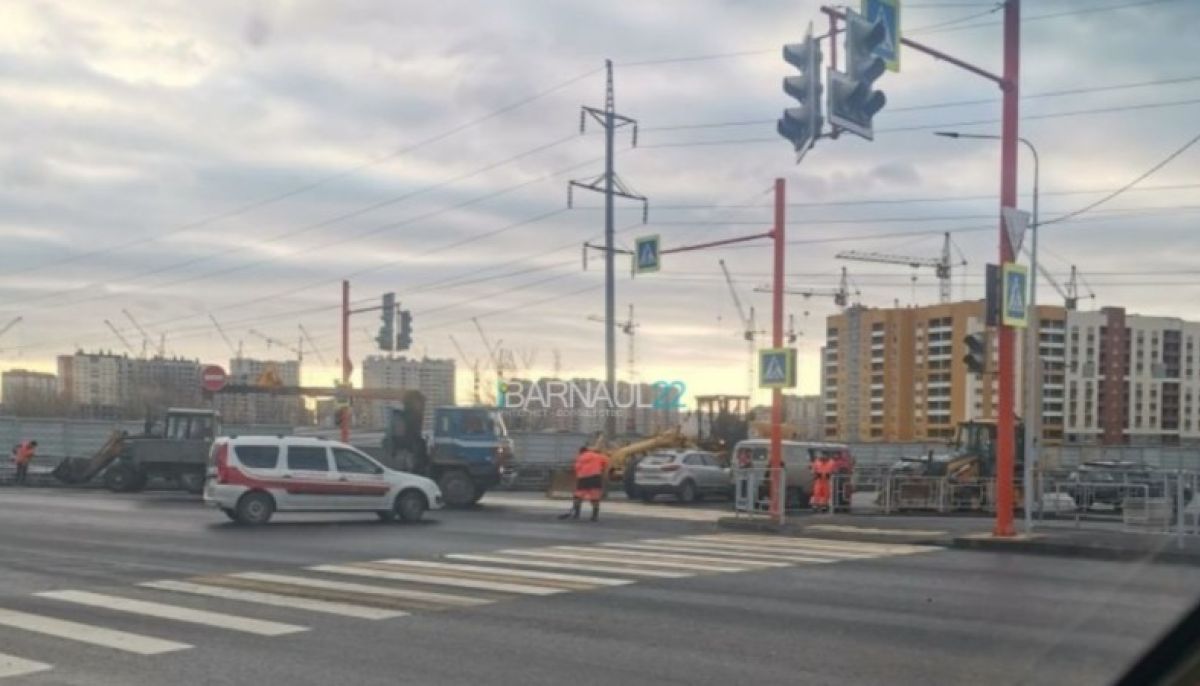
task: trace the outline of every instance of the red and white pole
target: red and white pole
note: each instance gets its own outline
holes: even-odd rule
[[[1014,330],[1000,322],[998,326],[999,344],[998,367],[998,389],[996,487],[996,518],[993,535],[999,537],[1014,537],[1014,454],[1015,450],[1014,391]],[[1000,207],[1016,207],[1020,42],[1020,0],[1009,0],[1005,3],[1004,20],[1004,49],[1001,151],[1001,172]],[[1008,240],[1003,219],[1001,216],[999,235],[999,253],[1001,265],[1015,260],[1014,251]]]
[[[343,392],[349,388],[352,365],[351,367],[349,352],[350,284],[348,280],[343,280],[342,285],[342,376]],[[340,439],[344,443],[348,443],[350,438],[350,429],[349,408],[339,408]]]
[[[772,347],[780,349],[783,345],[783,301],[785,258],[785,179],[776,178],[774,188],[774,227],[772,233],[774,244],[773,290],[772,297]],[[785,494],[782,455],[782,390],[776,387],[772,392],[771,424],[769,454],[770,479],[770,511],[772,518],[781,524],[783,516],[783,498]]]

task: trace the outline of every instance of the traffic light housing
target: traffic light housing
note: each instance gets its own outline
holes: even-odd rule
[[[410,310],[402,310],[399,312],[400,324],[399,332],[396,339],[396,350],[403,351],[410,350],[412,343],[412,316]]]
[[[777,124],[778,133],[793,144],[799,162],[821,133],[824,123],[821,105],[822,90],[821,75],[823,58],[818,41],[813,38],[811,23],[803,42],[783,45],[783,59],[798,69],[800,74],[783,78],[783,91],[798,102],[798,106],[785,109]]]
[[[962,360],[971,374],[980,375],[986,373],[988,352],[985,334],[981,332],[967,335],[963,340],[967,351]]]
[[[873,22],[862,15],[851,10],[846,11],[846,41],[847,67],[844,73],[830,69],[828,73],[829,86],[828,115],[830,122],[836,126],[869,140],[873,140],[873,116],[886,105],[886,95],[882,92],[873,88],[874,83],[887,68],[886,61],[875,54],[876,49],[886,38],[886,28],[881,17]]]
[[[380,350],[389,351],[394,350],[393,342],[395,337],[395,330],[394,326],[396,309],[395,293],[385,293],[382,297],[382,304],[380,317],[381,321],[379,332],[375,338]]]

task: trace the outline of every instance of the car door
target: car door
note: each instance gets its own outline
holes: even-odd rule
[[[710,486],[712,490],[723,493],[727,491],[731,484],[731,479],[730,472],[722,463],[720,459],[717,455],[709,453],[704,455],[707,468],[711,475],[711,481]]]
[[[328,447],[316,445],[289,445],[286,450],[285,465],[282,477],[285,484],[283,499],[285,503],[279,505],[280,509],[332,509],[336,507],[333,500],[338,486],[330,466]]]
[[[391,510],[391,504],[387,502],[390,488],[385,478],[383,468],[368,457],[357,451],[345,447],[332,446],[330,450],[332,454],[338,487],[337,501],[339,507],[347,509],[364,510]]]

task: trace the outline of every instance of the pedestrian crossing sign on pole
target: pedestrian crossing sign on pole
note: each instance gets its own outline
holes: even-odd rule
[[[660,239],[659,235],[637,237],[635,244],[635,272],[640,273],[660,271]]]
[[[873,24],[877,21],[882,21],[884,28],[884,38],[875,48],[872,54],[883,59],[888,70],[894,72],[900,72],[900,53],[901,39],[900,16],[900,0],[862,0],[861,7],[861,14]]]
[[[792,348],[770,348],[759,350],[759,387],[766,389],[794,388],[796,384],[796,350]]]
[[[1028,316],[1028,302],[1027,297],[1029,276],[1027,267],[1014,263],[1004,263],[1002,273],[1002,321],[1005,326],[1023,328],[1027,326]]]

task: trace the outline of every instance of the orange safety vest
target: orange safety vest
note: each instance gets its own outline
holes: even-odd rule
[[[609,459],[604,455],[594,451],[588,450],[579,455],[575,462],[575,473],[577,478],[584,478],[603,474],[607,470]]]
[[[27,441],[19,445],[19,446],[15,454],[15,462],[19,465],[27,464],[31,461],[35,454],[36,448]]]

